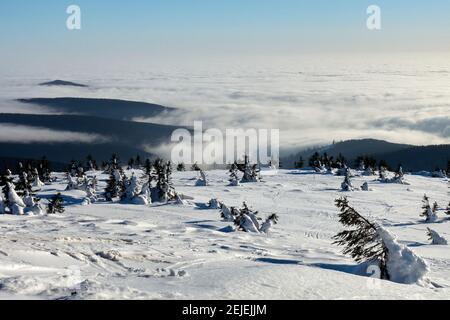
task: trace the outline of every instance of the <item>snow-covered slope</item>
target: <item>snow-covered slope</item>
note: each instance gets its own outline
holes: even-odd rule
[[[85,192],[75,190],[63,191],[66,185],[60,174],[58,183],[43,188],[38,194],[44,203],[57,191],[61,191],[66,201],[66,212],[59,215],[37,217],[0,215],[0,299],[21,298],[54,299],[403,299],[450,299],[450,250],[448,246],[431,245],[427,235],[427,226],[450,239],[450,222],[442,210],[437,223],[427,224],[420,218],[422,197],[424,193],[445,208],[449,198],[446,180],[407,175],[406,179],[411,185],[381,184],[375,181],[376,177],[353,178],[354,185],[359,186],[367,180],[372,191],[340,192],[341,177],[313,174],[306,171],[280,171],[276,174],[264,176],[264,182],[228,187],[228,177],[225,171],[207,171],[208,187],[195,187],[196,172],[174,172],[173,182],[177,191],[193,198],[187,205],[155,205],[145,206],[98,202],[88,206],[80,205]],[[429,264],[430,272],[421,284],[404,285],[361,276],[366,270],[341,253],[341,248],[332,244],[332,237],[341,230],[333,199],[346,194],[352,206],[364,215],[376,220]],[[221,221],[219,211],[207,209],[205,204],[212,198],[218,198],[228,206],[241,206],[244,200],[264,218],[275,212],[279,217],[279,223],[272,228],[270,234],[252,234],[241,232],[226,232],[229,223]],[[107,177],[97,172],[102,181]]]

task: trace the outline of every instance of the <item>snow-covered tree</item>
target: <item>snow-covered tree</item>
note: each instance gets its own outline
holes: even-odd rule
[[[67,191],[71,190],[75,190],[79,189],[79,182],[77,178],[73,176],[69,173],[67,173],[67,175],[68,185],[67,185],[65,190]]]
[[[117,169],[113,171],[112,171],[107,182],[106,188],[104,193],[106,201],[111,201],[115,198],[120,196],[121,194],[121,179],[120,174]]]
[[[378,234],[378,226],[371,222],[360,214],[353,208],[349,204],[347,198],[344,197],[336,200],[336,206],[340,209],[339,220],[344,226],[350,228],[339,233],[334,237],[335,241],[334,243],[344,247],[343,254],[349,254],[357,263],[366,262],[376,262],[381,270],[381,279],[389,279],[389,274],[387,268],[388,250]]]
[[[241,183],[255,182],[259,182],[260,180],[260,174],[259,176],[260,171],[258,168],[257,164],[250,164],[249,158],[248,155],[245,155],[243,164],[239,164],[235,162],[237,169],[243,173],[243,176],[241,180]]]
[[[96,192],[96,188],[93,186],[95,185],[91,180],[86,186],[84,190],[85,190],[86,194],[84,201],[85,204],[90,204],[95,202],[98,200]]]
[[[131,179],[127,182],[126,186],[125,184],[125,189],[122,195],[122,199],[131,201],[131,200],[141,192],[140,187],[137,178],[133,172]]]
[[[6,212],[6,207],[4,201],[4,200],[1,194],[0,195],[0,214],[5,214]]]
[[[134,158],[130,158],[128,162],[128,166],[127,169],[129,170],[134,169],[135,165],[135,161]]]
[[[362,158],[359,162],[358,166],[358,170],[363,171],[367,170],[366,169],[366,166],[364,161]]]
[[[39,201],[40,199],[35,198],[28,192],[30,191],[25,191],[23,199],[23,201],[26,206],[25,210],[23,211],[27,214],[32,215],[42,215],[43,213],[41,206],[39,205]]]
[[[259,213],[256,211],[251,210],[245,202],[243,204],[243,209],[242,207],[239,211],[239,215],[235,218],[235,224],[238,228],[238,230],[241,230],[247,232],[252,232],[257,233],[261,232],[259,231],[260,225],[257,216],[255,216]]]
[[[364,182],[362,186],[361,185],[361,190],[364,191],[370,191],[370,189],[368,183],[369,182]]]
[[[51,171],[48,169],[44,169],[43,173],[42,174],[42,179],[43,177],[42,181],[45,182],[43,183],[48,185],[55,179],[52,176]]]
[[[142,187],[141,190],[140,195],[146,198],[147,202],[147,203],[151,203],[152,199],[151,194],[151,186],[150,182],[145,182]]]
[[[207,186],[207,179],[205,174],[203,170],[198,171],[199,173],[199,177],[196,182],[196,186]]]
[[[86,159],[87,161],[88,170],[91,171],[96,171],[98,168],[96,161],[92,156],[93,155],[88,155]]]
[[[271,214],[261,226],[259,231],[263,233],[268,233],[273,225],[276,225],[278,222],[279,217],[275,214]]]
[[[32,186],[36,188],[39,188],[45,185],[40,179],[39,174],[37,169],[35,167],[34,172],[34,180]]]
[[[23,211],[26,206],[22,199],[16,192],[13,184],[8,182],[7,184],[8,190],[8,204],[10,211],[11,214],[16,215],[23,215],[25,211]]]
[[[33,207],[35,204],[35,200],[33,196],[32,196],[28,190],[27,190],[24,192],[23,201],[25,203],[26,207]]]
[[[11,171],[8,169],[6,169],[5,173],[1,176],[0,180],[0,184],[3,194],[3,204],[5,214],[6,212],[6,208],[10,209],[9,208],[10,203],[9,202],[9,194],[10,186],[12,185],[13,181],[13,177]]]
[[[388,231],[382,227],[370,221],[364,217],[348,204],[347,198],[341,198],[336,200],[336,205],[340,210],[339,218],[341,223],[348,229],[337,234],[334,238],[337,245],[344,246],[344,254],[350,254],[358,263],[377,263],[380,270],[380,278],[396,282],[408,284],[420,281],[428,271],[428,266],[424,260],[415,254],[407,247],[398,243],[397,239]]]
[[[425,222],[431,223],[437,221],[438,217],[437,216],[437,203],[434,204],[432,208],[429,201],[429,197],[425,194],[422,201],[423,205],[422,206],[423,211],[420,216],[426,218]]]
[[[120,168],[119,160],[118,156],[115,154],[113,154],[110,160],[106,165],[105,170],[104,172],[108,174],[114,173],[112,172]]]
[[[20,194],[22,194],[26,191],[32,192],[32,187],[28,174],[24,171],[22,171],[19,175],[19,179],[16,185],[16,190],[19,191]]]
[[[437,232],[429,228],[427,228],[427,234],[429,238],[429,240],[431,240],[433,245],[446,245],[448,244],[446,239],[438,234]]]
[[[362,174],[365,176],[373,176],[375,174],[374,170],[371,166],[367,166]]]
[[[172,170],[170,162],[165,162],[161,159],[156,159],[153,166],[154,168],[154,174],[155,178],[156,186],[152,188],[152,202],[166,202],[175,199],[176,195],[175,190],[172,185],[171,178]]]
[[[62,193],[58,193],[52,197],[49,202],[46,209],[47,213],[50,214],[63,213],[65,210],[63,206],[64,201],[61,194]]]
[[[121,196],[121,200],[129,203],[146,205],[151,201],[149,196],[148,195],[148,189],[144,194],[137,178],[133,172],[131,179],[127,180],[125,183],[125,189]]]
[[[151,177],[154,169],[151,161],[149,160],[151,159],[146,159],[143,167],[145,174],[147,177]]]
[[[354,188],[351,181],[350,174],[350,170],[347,170],[344,180],[341,185],[341,190],[344,191],[353,191],[354,189]]]
[[[221,201],[216,198],[212,198],[208,203],[208,207],[211,209],[221,209],[223,204]]]
[[[224,204],[222,204],[221,207],[220,215],[223,220],[229,222],[234,222],[235,220],[236,215],[238,215],[238,209],[234,208],[235,207],[230,208]]]
[[[393,183],[405,184],[404,178],[404,174],[403,171],[402,166],[399,166],[398,170],[395,173],[395,175],[393,179],[392,180]]]
[[[239,183],[238,170],[237,166],[234,162],[233,164],[231,164],[229,171],[229,176],[230,186],[239,186]]]
[[[345,176],[349,173],[349,169],[345,163],[341,164],[343,165],[339,164],[337,171],[336,169],[336,175],[339,176]]]
[[[379,169],[379,181],[382,182],[387,182],[389,180],[387,176],[387,170],[384,166],[380,166]]]
[[[182,172],[186,170],[185,165],[184,163],[179,163],[177,166],[177,171]]]

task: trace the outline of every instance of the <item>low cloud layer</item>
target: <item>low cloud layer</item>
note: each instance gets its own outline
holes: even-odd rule
[[[51,130],[44,128],[26,126],[4,123],[0,123],[0,143],[16,143],[20,144],[37,143],[65,143],[63,142],[72,143],[102,143],[110,141],[107,137],[95,134]]]
[[[218,64],[164,66],[142,70],[138,73],[125,72],[107,75],[75,75],[69,79],[89,84],[91,88],[37,88],[32,84],[53,78],[46,74],[22,87],[19,78],[10,91],[7,86],[0,90],[0,95],[23,97],[49,97],[72,96],[99,98],[112,98],[150,102],[181,109],[169,116],[136,120],[176,125],[192,126],[194,121],[203,120],[205,128],[273,128],[281,130],[281,149],[296,148],[355,138],[373,138],[420,145],[450,143],[450,92],[448,88],[450,81],[450,63],[447,57],[436,54],[423,55],[338,57],[298,57],[291,59]]]

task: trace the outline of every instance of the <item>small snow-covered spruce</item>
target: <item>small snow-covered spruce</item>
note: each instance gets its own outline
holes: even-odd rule
[[[25,193],[26,191],[30,192],[32,191],[32,187],[28,174],[24,171],[22,171],[19,175],[19,180],[16,185],[16,190],[21,194]]]
[[[422,201],[422,207],[423,211],[420,216],[426,218],[425,222],[431,223],[436,221],[438,219],[437,214],[437,212],[438,206],[436,202],[433,206],[433,208],[430,206],[429,197],[425,194]]]
[[[378,227],[374,224],[365,218],[349,205],[347,198],[345,197],[336,200],[336,206],[340,209],[339,220],[344,226],[352,229],[342,231],[335,236],[334,237],[335,241],[334,244],[345,247],[343,251],[344,254],[349,254],[357,263],[366,262],[377,262],[381,272],[381,278],[389,280],[390,276],[387,269],[388,250],[378,234]]]
[[[152,194],[152,202],[167,202],[176,199],[176,194],[175,190],[172,185],[171,176],[172,172],[171,163],[169,162],[165,162],[161,159],[157,159],[154,163],[154,168],[155,172],[154,173],[155,177],[156,185],[153,189]]]
[[[380,166],[379,169],[379,181],[382,182],[387,182],[388,180],[387,174],[387,170],[384,166]]]
[[[105,168],[105,173],[110,174],[115,170],[119,169],[120,165],[119,164],[119,160],[116,154],[113,154],[110,160],[107,164]]]
[[[24,193],[23,198],[24,203],[26,206],[27,207],[32,207],[34,206],[36,202],[34,198],[27,189]]]
[[[92,156],[93,155],[89,155],[86,157],[88,169],[90,171],[96,171],[98,168],[96,161]]]
[[[121,201],[135,204],[140,204],[145,205],[149,204],[150,198],[147,191],[142,192],[142,189],[135,174],[133,173],[131,178],[130,180],[125,182],[125,190],[122,194],[121,197]]]
[[[359,162],[358,166],[358,170],[363,171],[367,170],[366,169],[365,163],[363,159],[362,158]]]
[[[23,211],[26,206],[22,199],[16,192],[13,184],[8,182],[7,184],[8,190],[8,203],[9,209],[11,214],[16,215],[23,215],[25,211]]]
[[[25,191],[23,199],[23,201],[26,206],[25,211],[26,209],[26,214],[37,215],[42,215],[42,210],[39,204],[40,199],[39,198],[35,198],[28,192],[30,191]]]
[[[208,203],[208,207],[211,209],[221,209],[223,204],[221,201],[216,198],[212,198]]]
[[[235,207],[230,208],[224,204],[222,202],[220,209],[221,209],[220,214],[221,217],[224,221],[229,222],[234,222],[237,215],[240,213],[238,209],[234,208]]]
[[[199,173],[199,177],[196,182],[196,186],[207,186],[207,181],[206,176],[203,170],[198,171]]]
[[[36,188],[39,188],[45,185],[40,179],[38,170],[35,167],[34,172],[34,181],[32,186]]]
[[[1,194],[0,195],[0,214],[5,214],[6,212],[5,204],[3,198]]]
[[[403,169],[402,166],[399,166],[398,170],[395,173],[395,175],[393,179],[392,180],[393,183],[405,184],[404,177]]]
[[[271,214],[261,226],[260,228],[260,232],[264,233],[268,233],[270,230],[272,226],[277,224],[279,219],[277,215],[275,214]]]
[[[107,183],[104,194],[106,201],[112,201],[112,200],[120,195],[121,188],[120,187],[120,181],[117,180],[118,175],[115,169],[115,171],[111,173],[108,180],[107,179]]]
[[[369,182],[364,182],[362,186],[361,185],[361,190],[364,191],[370,191],[370,189],[368,183]]]
[[[185,165],[184,163],[179,163],[177,166],[177,171],[180,172],[184,172],[186,170]]]
[[[375,173],[373,168],[369,166],[368,166],[363,173],[364,176],[373,176],[374,174]]]
[[[63,213],[65,210],[63,206],[63,199],[61,193],[58,193],[52,197],[49,202],[46,209],[47,213],[50,214]]]
[[[43,177],[42,181],[45,182],[43,183],[48,185],[55,179],[52,176],[50,169],[44,169],[43,173],[42,174],[42,179]]]
[[[429,240],[431,240],[433,245],[446,245],[448,244],[446,239],[441,236],[435,231],[429,228],[427,228],[427,234],[429,238]]]
[[[68,172],[67,175],[68,185],[67,185],[65,190],[67,191],[71,190],[75,190],[79,188],[79,184],[77,179]]]
[[[239,211],[239,215],[236,217],[234,222],[238,229],[239,230],[247,232],[260,233],[260,225],[257,216],[258,212],[256,211],[251,210],[246,203],[245,201],[243,204],[243,209],[242,207]]]
[[[254,182],[258,182],[260,181],[260,177],[259,175],[260,171],[257,166],[257,164],[251,164],[248,155],[245,155],[243,164],[238,164],[236,161],[235,164],[236,166],[239,171],[243,172],[243,176],[241,180],[242,183]]]
[[[344,180],[341,185],[342,192],[343,191],[353,191],[354,189],[354,188],[351,181],[350,175],[350,171],[351,170],[347,169],[346,174]]]
[[[137,178],[134,173],[133,173],[130,180],[126,182],[125,189],[123,193],[121,195],[121,200],[126,200],[131,201],[136,196],[140,193],[140,188],[138,183]]]
[[[11,186],[13,182],[13,178],[10,170],[8,168],[5,173],[1,176],[0,181],[0,186],[2,186],[3,198],[3,203],[4,211],[7,211],[4,209],[9,208],[10,203],[9,202],[9,194],[10,186]]]
[[[336,175],[339,176],[343,176],[347,175],[347,174],[349,170],[349,169],[345,163],[342,164],[341,163],[336,171]]]
[[[153,168],[154,170],[152,163],[150,159],[146,159],[143,167],[144,171],[146,176],[150,177],[152,176]]]
[[[446,215],[450,216],[450,203],[449,203],[446,209],[445,213]]]
[[[231,165],[229,171],[229,177],[230,186],[238,186],[239,184],[238,169],[236,164],[234,163],[232,164]]]

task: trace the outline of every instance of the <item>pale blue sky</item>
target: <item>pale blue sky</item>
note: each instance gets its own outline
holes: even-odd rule
[[[450,49],[450,1],[446,0],[326,0],[132,0],[128,1],[100,0],[42,0],[38,1],[22,0],[0,0],[0,18],[1,64],[27,63],[31,66],[34,61],[38,64],[68,60],[79,63],[104,59],[120,60],[158,59],[165,56],[209,56],[233,54],[260,55],[268,54],[285,55],[305,53],[368,51],[446,51]],[[382,10],[382,31],[371,32],[366,29],[366,9],[371,4],[379,5]],[[80,5],[82,12],[82,31],[68,31],[64,25],[67,18],[66,9],[71,4]]]

